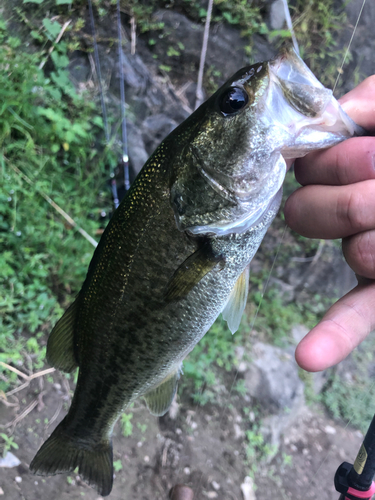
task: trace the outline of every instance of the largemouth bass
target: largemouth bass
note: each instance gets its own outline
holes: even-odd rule
[[[163,415],[168,409],[175,394],[183,360],[207,331],[221,312],[233,333],[237,329],[246,303],[249,265],[279,208],[287,158],[294,158],[316,149],[329,147],[363,131],[342,110],[330,91],[324,88],[294,52],[284,51],[272,61],[258,63],[240,70],[162,142],[147,162],[109,223],[93,256],[84,284],[76,299],[53,329],[47,344],[47,360],[53,366],[68,373],[79,367],[78,381],[69,412],[40,449],[30,465],[30,470],[36,474],[47,475],[72,471],[77,467],[82,478],[104,496],[111,492],[113,477],[111,433],[114,425],[123,409],[142,395],[152,415]]]

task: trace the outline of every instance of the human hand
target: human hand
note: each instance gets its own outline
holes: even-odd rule
[[[294,230],[305,237],[327,239],[342,238],[343,253],[349,265],[357,275],[358,285],[330,308],[323,318],[298,345],[296,351],[296,360],[301,367],[309,371],[321,371],[340,362],[375,328],[375,137],[355,137],[327,150],[312,153],[295,162],[295,174],[297,179],[303,186],[289,197],[284,208],[286,222]],[[375,131],[375,75],[368,78],[339,101],[341,105],[354,121],[369,131]]]

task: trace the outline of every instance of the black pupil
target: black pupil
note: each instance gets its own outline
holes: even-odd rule
[[[236,87],[233,87],[226,91],[221,100],[220,107],[221,111],[226,115],[235,113],[243,108],[247,104],[248,100],[248,96],[244,89]]]

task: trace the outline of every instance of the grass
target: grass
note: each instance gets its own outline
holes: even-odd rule
[[[105,184],[110,156],[100,145],[94,145],[93,138],[102,130],[102,123],[87,92],[78,93],[70,82],[66,69],[68,48],[62,40],[52,53],[48,77],[38,66],[45,59],[51,36],[59,27],[41,22],[39,36],[44,37],[45,47],[31,53],[24,52],[20,38],[9,36],[5,19],[0,19],[0,149],[0,270],[0,360],[22,365],[25,351],[32,357],[35,369],[42,367],[44,356],[43,341],[46,332],[62,313],[61,303],[66,305],[83,281],[94,248],[62,219],[39,193],[44,192],[73,217],[75,221],[93,235],[99,227],[98,216],[101,209],[109,205],[109,197],[105,192]],[[7,384],[0,380],[0,389],[5,390]],[[31,180],[31,186],[24,181],[25,175]]]
[[[331,374],[322,394],[322,401],[326,406],[334,418],[342,420],[365,433],[374,415],[375,409],[375,384],[373,379],[374,365],[374,353],[375,344],[374,339],[369,336],[344,362],[347,368],[339,370],[335,369],[331,370]]]

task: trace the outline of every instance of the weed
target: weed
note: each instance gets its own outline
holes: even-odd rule
[[[142,434],[144,434],[147,430],[147,426],[148,428],[147,424],[142,424],[139,422],[137,422],[136,425],[138,429],[139,429]]]
[[[345,375],[338,373],[337,370],[332,371],[321,397],[323,402],[332,414],[334,418],[342,419],[346,422],[350,422],[350,425],[359,429],[365,433],[374,413],[375,387],[373,379],[373,373],[374,369],[373,360],[374,343],[373,339],[367,338],[350,356],[345,362],[349,364],[350,368]]]
[[[13,437],[8,435],[4,433],[0,433],[0,437],[4,443],[0,443],[0,447],[2,448],[2,454],[4,458],[9,450],[13,449],[18,449],[18,445],[14,441]]]
[[[261,464],[266,462],[269,457],[274,455],[277,451],[276,447],[266,443],[263,435],[260,429],[260,424],[254,424],[251,429],[245,432],[246,437],[245,452],[245,461],[250,468],[250,476],[254,477],[259,468]]]
[[[121,416],[120,420],[122,431],[124,437],[128,437],[132,435],[133,429],[132,419],[133,417],[133,413],[123,413]]]
[[[228,372],[232,371],[235,360],[235,345],[240,343],[241,335],[232,336],[224,321],[220,317],[191,353],[186,359],[183,366],[184,376],[181,382],[181,386],[182,390],[188,389],[195,402],[203,405],[209,402],[214,402],[217,398],[217,392],[219,389],[220,371]]]
[[[122,462],[120,459],[117,460],[113,462],[113,467],[115,471],[116,472],[117,472],[121,471],[123,467]]]
[[[0,287],[0,360],[22,365],[25,352],[31,356],[34,370],[42,367],[44,355],[44,331],[63,313],[58,298],[67,304],[70,299],[70,293],[77,290],[84,278],[93,250],[89,243],[78,236],[70,226],[66,226],[39,193],[44,192],[71,214],[76,221],[94,234],[99,225],[92,216],[100,210],[99,205],[110,201],[106,194],[100,199],[95,195],[105,184],[107,155],[100,152],[92,143],[93,133],[101,130],[102,124],[87,94],[77,92],[69,79],[66,71],[68,48],[64,40],[54,45],[47,77],[39,67],[46,57],[45,47],[63,27],[57,22],[45,17],[39,24],[38,35],[44,47],[29,54],[24,51],[20,39],[8,35],[6,22],[0,18],[0,101],[2,105],[0,111],[0,266],[1,270]],[[19,172],[31,179],[32,187],[25,183]],[[5,390],[8,384],[1,381],[0,389]],[[15,377],[11,373],[9,383],[15,382]],[[28,339],[24,332],[29,332],[34,335]]]

